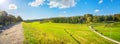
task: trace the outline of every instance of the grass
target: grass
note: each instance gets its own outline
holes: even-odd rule
[[[89,29],[87,25],[85,24],[74,24],[60,23],[43,23],[35,22],[27,23],[23,22],[24,33],[25,37],[25,42],[23,43],[28,44],[115,44],[97,35],[93,32],[90,30]]]
[[[115,40],[120,41],[120,22],[115,22],[117,23],[108,23],[110,24],[102,23],[97,23],[94,27],[97,31],[106,36]],[[106,26],[107,25],[109,26]]]

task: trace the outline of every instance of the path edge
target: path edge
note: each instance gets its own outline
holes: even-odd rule
[[[98,35],[108,40],[117,44],[120,44],[120,42],[115,40],[103,35],[96,31],[95,30],[92,26],[89,26],[90,30],[91,30],[97,34]]]

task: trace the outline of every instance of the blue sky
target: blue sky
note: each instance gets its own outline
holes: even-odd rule
[[[88,13],[96,15],[104,15],[113,14],[120,13],[120,0],[0,0],[0,9],[3,10],[7,11],[9,14],[14,14],[12,15],[18,16],[18,15],[22,17],[24,20],[29,19],[37,19],[46,18],[55,17],[59,17],[74,16],[81,16]]]

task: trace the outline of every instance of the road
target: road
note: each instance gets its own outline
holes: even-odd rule
[[[96,31],[95,30],[92,26],[89,26],[90,29],[97,34],[102,37],[108,40],[117,44],[120,44],[120,42],[110,38],[105,36],[101,34]]]
[[[23,44],[24,38],[23,30],[22,25],[23,24],[19,23],[15,25],[10,28],[5,30],[1,33],[0,34],[0,44]]]

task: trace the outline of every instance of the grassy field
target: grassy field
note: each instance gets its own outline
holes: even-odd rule
[[[89,29],[87,25],[85,24],[73,24],[59,23],[43,23],[35,22],[27,23],[23,22],[23,25],[25,37],[25,42],[23,43],[27,44],[25,43],[30,44],[115,44],[97,35],[93,32],[90,30]]]
[[[94,27],[97,31],[106,36],[118,41],[120,41],[120,22],[115,22],[117,23],[108,23],[110,24],[102,23],[97,23]]]

